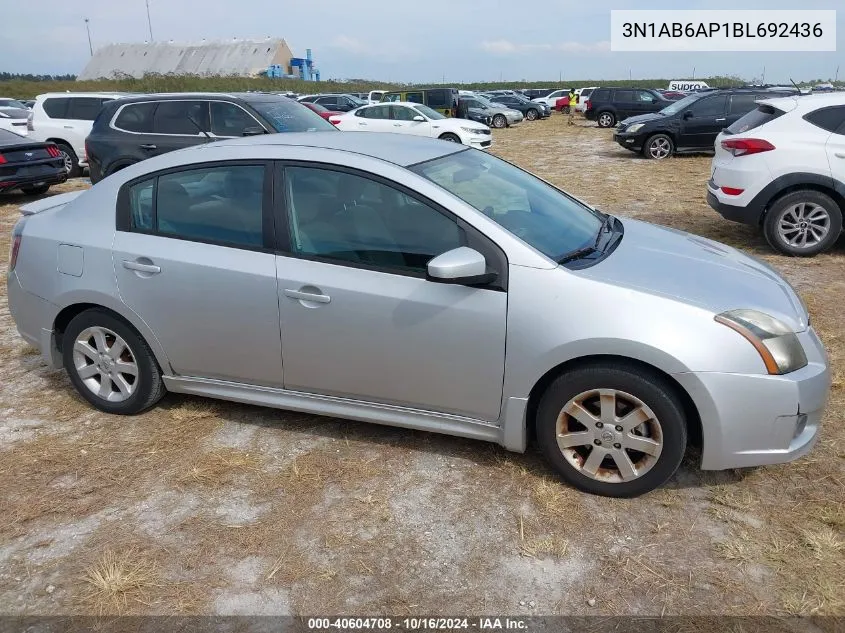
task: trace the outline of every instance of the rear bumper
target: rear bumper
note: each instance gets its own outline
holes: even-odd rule
[[[729,204],[720,198],[720,192],[711,179],[707,185],[707,201],[709,206],[727,220],[759,227],[765,208],[765,200],[759,195],[751,201],[751,203],[745,206],[738,206]]]
[[[703,436],[702,469],[716,470],[785,463],[806,455],[816,443],[831,384],[831,379],[827,356],[813,329],[798,334],[810,362],[806,367],[782,376],[695,372],[676,374],[675,378],[693,399],[701,418]]]
[[[48,173],[24,176],[13,175],[0,177],[0,191],[8,191],[20,188],[26,186],[35,186],[45,184],[51,185],[63,183],[67,180],[67,172],[63,169],[52,170]]]
[[[39,350],[46,363],[55,368],[61,367],[61,360],[58,355],[53,335],[53,323],[59,310],[57,306],[23,289],[16,272],[12,271],[7,278],[7,298],[10,312],[20,336],[31,345]]]

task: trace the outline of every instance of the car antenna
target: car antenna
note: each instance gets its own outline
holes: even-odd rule
[[[797,90],[798,90],[799,96],[802,94],[800,88],[792,78],[790,76],[790,81]]]
[[[199,131],[203,135],[209,140],[211,140],[210,135],[205,131],[193,117],[191,114],[187,114],[186,117]]]

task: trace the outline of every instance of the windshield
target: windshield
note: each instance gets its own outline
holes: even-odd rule
[[[0,107],[0,117],[14,119],[27,119],[29,114],[29,110],[23,109]]]
[[[501,104],[495,103],[491,101],[486,97],[482,95],[475,95],[475,99],[481,102],[485,106],[489,108],[502,108],[505,107]]]
[[[424,115],[428,118],[432,120],[438,120],[448,118],[444,116],[444,115],[429,107],[424,105],[414,105],[415,109]]]
[[[17,100],[11,99],[0,99],[0,107],[4,108],[27,109],[26,105],[21,102]]]
[[[692,94],[674,102],[670,105],[660,110],[660,113],[664,115],[672,115],[688,107],[705,95],[701,94]]]
[[[270,123],[276,132],[301,132],[324,131],[339,131],[334,126],[309,108],[287,99],[269,101],[250,101],[249,104],[265,119]]]
[[[410,169],[440,186],[480,211],[519,238],[545,255],[557,261],[567,254],[594,244],[602,223],[600,215],[549,184],[503,160],[481,151],[467,150],[416,165]]]
[[[366,101],[354,95],[348,95],[350,99],[355,104],[359,106],[368,105],[368,101]]]

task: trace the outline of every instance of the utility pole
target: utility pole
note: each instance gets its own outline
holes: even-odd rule
[[[88,18],[84,18],[84,21],[86,26],[87,38],[88,36],[89,50],[90,54],[93,58],[93,49]]]
[[[149,0],[146,0],[146,10],[147,14],[148,24],[150,39],[151,43],[153,40],[153,34],[151,24],[150,11],[149,4]]]
[[[692,78],[694,81],[695,77],[695,74],[696,70],[695,65],[693,68]]]
[[[837,82],[838,80],[839,68],[841,67],[837,66],[835,74],[834,82]]]
[[[765,66],[763,66],[762,77],[762,82],[761,82],[765,87]]]

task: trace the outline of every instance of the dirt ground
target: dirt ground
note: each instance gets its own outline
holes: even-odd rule
[[[479,442],[170,394],[154,410],[132,419],[96,413],[76,396],[64,372],[50,370],[19,337],[10,318],[3,283],[0,287],[0,483],[0,614],[119,614],[441,614],[584,615],[757,614],[845,615],[845,346],[842,307],[845,302],[845,254],[842,241],[831,253],[807,261],[774,255],[754,230],[725,221],[708,208],[703,197],[711,158],[704,156],[678,157],[656,163],[635,156],[611,142],[611,132],[583,122],[569,129],[559,116],[494,132],[494,151],[607,211],[686,230],[742,248],[779,268],[803,295],[834,363],[834,386],[819,445],[810,456],[792,464],[744,471],[701,473],[692,454],[666,488],[632,501],[585,496],[558,482],[533,449],[522,456]],[[0,196],[0,249],[5,253],[23,195]],[[88,186],[80,180],[55,188],[55,192]]]

